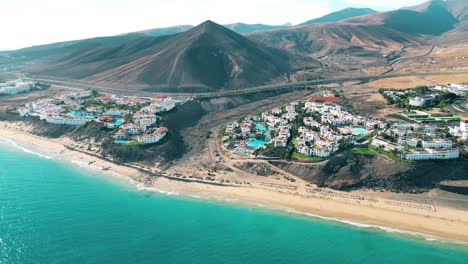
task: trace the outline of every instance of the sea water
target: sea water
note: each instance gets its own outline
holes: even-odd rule
[[[0,264],[27,263],[228,263],[377,263],[468,263],[468,250],[465,246],[408,237],[367,228],[362,228],[335,222],[277,212],[270,210],[156,193],[141,192],[119,181],[97,175],[91,171],[81,169],[71,162],[61,162],[14,149],[10,143],[1,143],[0,148]]]

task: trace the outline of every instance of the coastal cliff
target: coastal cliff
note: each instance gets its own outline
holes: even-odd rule
[[[313,164],[302,164],[272,161],[271,164],[276,166],[309,182],[325,187],[341,190],[361,189],[362,188],[399,192],[414,193],[426,192],[432,189],[437,188],[437,184],[445,180],[464,180],[468,179],[468,159],[440,161],[402,162],[392,160],[380,155],[371,156],[354,154],[350,151],[346,151],[341,154],[331,158],[328,162],[319,165]]]

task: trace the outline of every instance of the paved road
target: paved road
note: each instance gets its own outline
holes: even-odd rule
[[[351,81],[368,81],[396,77],[419,76],[444,75],[461,74],[465,74],[468,72],[437,72],[433,73],[404,73],[381,75],[367,75],[347,77],[332,78],[302,82],[276,84],[226,91],[222,90],[217,92],[199,93],[162,93],[158,92],[158,94],[164,94],[168,96],[188,97],[207,98],[211,98],[247,94],[261,92],[272,91],[284,89],[303,89],[307,87],[321,85],[346,82]],[[130,90],[132,94],[147,95],[155,94],[154,92],[124,89],[125,88],[117,88],[106,86],[91,84],[87,84],[75,81],[67,81],[48,78],[22,77],[23,79],[42,82],[60,86],[60,87],[72,89],[95,89],[102,92],[107,92],[127,94]]]

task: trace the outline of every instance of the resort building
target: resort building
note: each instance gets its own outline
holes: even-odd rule
[[[328,112],[332,110],[339,110],[342,108],[338,105],[342,103],[342,102],[341,98],[333,96],[313,96],[308,99],[305,103],[305,107],[307,110],[320,112],[324,113]]]
[[[17,81],[11,81],[4,83],[0,83],[0,95],[15,95],[21,93],[27,92],[31,90],[32,83],[30,82],[24,82],[20,80],[15,80]]]
[[[450,127],[449,128],[449,133],[454,136],[458,137],[462,140],[468,140],[468,119],[464,119],[460,121],[460,126]]]
[[[409,102],[410,105],[413,106],[418,107],[422,107],[431,102],[435,100],[438,97],[435,95],[426,95],[428,96],[417,97],[411,98]]]
[[[22,107],[17,110],[20,115],[21,116],[23,117],[29,115],[30,113],[30,109],[27,107]]]
[[[235,148],[234,151],[235,154],[243,156],[249,156],[254,154],[255,152],[255,150],[248,148],[244,146],[239,146]]]
[[[433,139],[431,140],[425,140],[421,141],[422,147],[425,148],[444,149],[448,149],[452,148],[453,143],[449,140],[443,139]]]
[[[93,91],[91,90],[85,90],[87,91],[82,91],[75,93],[71,94],[71,96],[70,97],[74,99],[81,99],[91,97],[93,96]]]
[[[398,139],[398,143],[402,145],[406,145],[412,147],[417,147],[419,144],[420,140],[417,138],[401,137]]]
[[[127,136],[127,131],[123,129],[119,130],[115,135],[115,139],[118,140],[123,140],[127,139],[128,135]]]
[[[157,120],[156,116],[147,116],[149,117],[139,118],[135,121],[141,126],[151,126],[155,124]]]
[[[416,161],[425,160],[437,160],[454,159],[458,159],[460,155],[460,153],[458,149],[439,150],[431,149],[427,149],[423,150],[419,150],[421,151],[413,150],[412,150],[404,154],[403,157],[408,160]]]
[[[443,91],[452,93],[458,95],[456,96],[465,97],[468,93],[468,85],[452,84],[448,85],[450,86],[437,86],[432,89],[436,90]]]
[[[379,147],[384,147],[382,148],[386,151],[402,151],[403,149],[403,147],[402,146],[389,141],[384,139],[380,137],[376,137],[371,143],[372,146]]]
[[[91,121],[92,120],[84,118],[78,117],[58,116],[48,116],[44,119],[49,123],[63,125],[69,125],[74,126],[83,125]]]
[[[167,128],[163,127],[160,127],[154,132],[150,134],[141,135],[137,136],[137,140],[139,143],[146,144],[153,144],[158,142],[163,139],[166,135],[168,131]]]

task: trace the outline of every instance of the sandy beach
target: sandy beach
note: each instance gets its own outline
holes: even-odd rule
[[[75,162],[99,168],[106,168],[106,171],[144,183],[147,191],[151,187],[184,195],[210,198],[223,197],[219,200],[251,205],[258,205],[271,207],[272,209],[339,219],[345,222],[352,221],[363,227],[378,228],[389,231],[405,230],[407,234],[437,239],[442,238],[464,242],[468,242],[468,212],[465,207],[453,205],[445,199],[443,203],[439,200],[436,192],[417,195],[405,195],[367,191],[360,191],[348,193],[325,189],[321,189],[308,185],[303,182],[297,183],[298,188],[290,189],[268,182],[260,184],[225,186],[196,182],[186,182],[160,177],[150,177],[139,170],[125,165],[119,165],[114,163],[86,153],[70,150],[73,142],[66,138],[51,139],[34,136],[30,132],[30,128],[23,124],[0,122],[0,140],[15,142],[20,149],[36,151],[45,157],[57,157],[61,160]],[[459,204],[468,202],[468,197],[457,196],[451,199]]]

